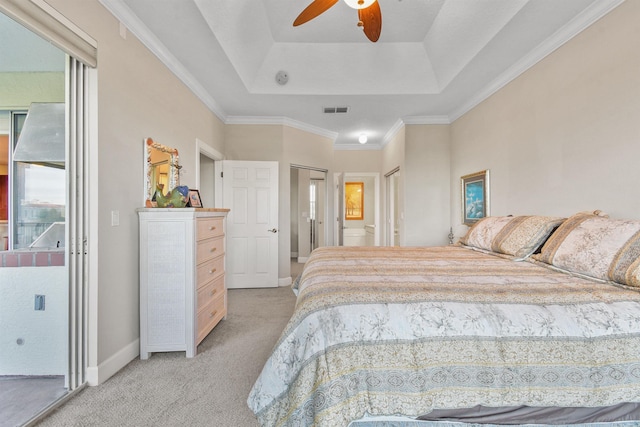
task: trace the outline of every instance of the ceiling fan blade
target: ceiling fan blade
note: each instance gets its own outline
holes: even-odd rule
[[[336,4],[340,0],[314,0],[311,4],[304,9],[296,19],[293,24],[293,26],[298,26],[305,23],[318,16]]]
[[[370,41],[375,42],[379,39],[381,33],[382,21],[382,17],[379,2],[375,1],[372,5],[364,9],[358,9],[358,15],[359,19],[362,24],[364,33]]]

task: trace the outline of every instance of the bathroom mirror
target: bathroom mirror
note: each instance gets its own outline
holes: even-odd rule
[[[157,184],[164,184],[163,190],[165,194],[172,189],[179,185],[179,168],[180,170],[178,151],[177,149],[160,144],[156,142],[151,138],[145,138],[145,206],[148,207],[156,206],[152,200]]]

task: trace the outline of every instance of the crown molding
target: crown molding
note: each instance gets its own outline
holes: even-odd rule
[[[320,136],[328,138],[335,142],[339,134],[336,132],[331,131],[299,121],[291,119],[287,117],[271,116],[230,116],[225,120],[224,124],[257,125],[279,125],[291,127],[297,129]]]
[[[450,113],[448,118],[453,122],[471,110],[512,81],[581,32],[615,8],[626,0],[602,0],[593,3],[586,9],[567,24],[539,45],[528,55],[508,69],[500,76],[483,89],[461,106]]]
[[[451,122],[448,116],[409,116],[402,119],[405,125],[446,125],[451,123]]]
[[[404,126],[405,124],[403,119],[398,119],[394,125],[388,131],[383,139],[381,146],[381,148],[384,148],[397,134]]]
[[[368,143],[362,144],[358,143],[356,144],[334,144],[333,148],[335,152],[336,151],[365,151],[380,150],[384,147],[379,144],[374,144]]]
[[[131,33],[139,39],[142,44],[146,47],[172,72],[192,91],[194,95],[200,99],[223,123],[226,119],[226,115],[224,111],[216,101],[209,95],[207,90],[203,87],[169,51],[166,47],[131,10],[122,0],[99,0],[99,2],[117,18],[120,22],[126,26]]]

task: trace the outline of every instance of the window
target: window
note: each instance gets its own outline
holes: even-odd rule
[[[9,132],[11,143],[8,148],[8,156],[10,163],[7,168],[8,175],[3,175],[3,181],[7,184],[0,183],[1,199],[9,202],[4,211],[6,216],[0,220],[8,221],[8,231],[3,232],[7,236],[11,236],[11,244],[3,242],[6,249],[19,249],[28,247],[55,223],[65,223],[65,185],[66,179],[64,167],[31,162],[14,161],[12,156],[22,131],[27,112],[10,112],[11,124]],[[57,239],[46,246],[60,247],[64,245],[64,239]]]

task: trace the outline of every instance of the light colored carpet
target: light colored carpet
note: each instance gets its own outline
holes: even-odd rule
[[[258,425],[254,415],[247,407],[246,400],[252,386],[293,311],[295,297],[289,286],[280,288],[229,290],[228,315],[199,346],[197,356],[187,360],[184,352],[166,353],[155,353],[146,361],[136,359],[103,384],[96,387],[88,387],[38,424],[37,427],[66,426],[183,426],[252,427]]]

